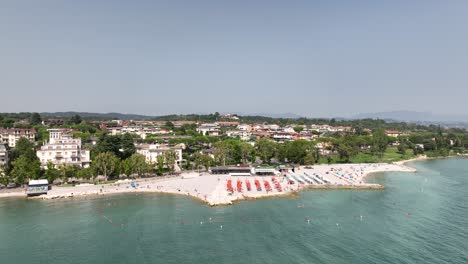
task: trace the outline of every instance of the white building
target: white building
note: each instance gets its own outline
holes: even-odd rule
[[[0,166],[5,166],[8,162],[9,157],[8,156],[8,151],[4,143],[0,142]]]
[[[195,130],[198,132],[205,136],[205,135],[212,136],[219,136],[220,134],[220,128],[219,124],[215,123],[206,123],[201,125]]]
[[[128,133],[134,134],[139,136],[143,139],[144,139],[150,134],[170,134],[172,131],[157,127],[132,126],[124,126],[120,127],[111,127],[106,130],[113,136]]]
[[[285,133],[293,134],[296,133],[296,132],[293,127],[285,127],[283,130],[284,134]]]
[[[237,127],[238,130],[243,131],[248,131],[248,132],[252,131],[252,127],[248,124],[239,124]]]
[[[182,149],[183,147],[178,145],[178,146],[171,147],[167,145],[155,144],[139,144],[137,145],[136,146],[136,153],[140,154],[144,156],[145,156],[147,163],[156,164],[158,156],[164,155],[166,152],[171,150],[175,151],[177,155],[176,162],[177,165],[180,165],[182,161]]]
[[[71,165],[81,167],[89,167],[91,161],[90,158],[90,151],[82,149],[81,138],[76,139],[72,137],[71,130],[63,129],[49,129],[49,142],[43,145],[40,150],[37,151],[37,155],[41,163],[42,167],[46,168],[48,163],[51,162],[57,167],[64,165]]]
[[[272,139],[278,142],[291,141],[294,139],[294,136],[288,133],[276,133],[272,135]]]
[[[232,131],[226,131],[226,134],[228,137],[237,138],[237,137],[242,140],[247,141],[251,139],[252,133],[248,131],[234,130],[230,130]]]
[[[0,128],[0,142],[4,142],[8,144],[9,147],[13,148],[15,147],[18,140],[23,137],[29,140],[29,141],[34,142],[35,140],[36,130],[34,129],[17,129],[19,128],[4,129]]]
[[[270,125],[265,125],[264,128],[271,131],[276,131],[280,129],[281,127],[279,125],[275,124],[268,124]]]

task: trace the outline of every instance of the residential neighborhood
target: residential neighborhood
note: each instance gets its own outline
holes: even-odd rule
[[[305,164],[351,162],[377,162],[381,160],[397,160],[421,154],[445,155],[451,152],[463,153],[468,137],[464,132],[448,128],[434,127],[426,127],[418,125],[382,122],[378,120],[339,121],[318,119],[314,120],[291,119],[286,121],[279,119],[250,118],[227,113],[204,116],[198,116],[196,120],[131,120],[82,118],[79,114],[68,118],[57,116],[49,117],[44,115],[39,123],[34,124],[28,119],[19,119],[12,122],[19,127],[5,127],[0,129],[0,163],[4,182],[15,181],[21,183],[22,179],[32,178],[49,177],[51,181],[66,174],[76,177],[86,177],[91,178],[101,175],[112,178],[144,172],[161,175],[171,173],[178,173],[185,170],[207,170],[216,165],[261,164]],[[17,169],[19,165],[18,158],[22,154],[15,150],[18,143],[22,152],[34,151],[35,155],[27,154],[27,162],[33,165],[37,163],[41,170],[31,170],[31,175]]]

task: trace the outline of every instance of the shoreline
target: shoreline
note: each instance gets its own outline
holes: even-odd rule
[[[138,193],[153,193],[182,195],[191,197],[209,206],[220,206],[231,205],[236,202],[250,200],[254,200],[274,197],[293,196],[304,190],[383,190],[385,186],[365,182],[367,176],[374,173],[399,171],[404,172],[417,172],[411,167],[404,164],[408,162],[429,159],[423,156],[418,158],[392,163],[356,164],[340,164],[307,166],[307,169],[303,166],[296,170],[295,175],[308,175],[312,178],[316,176],[318,181],[326,179],[326,183],[319,184],[307,183],[301,180],[307,179],[297,177],[295,183],[291,185],[283,176],[275,176],[276,180],[281,187],[282,192],[274,188],[270,191],[256,190],[253,180],[258,180],[264,184],[269,183],[274,187],[273,176],[242,176],[212,175],[205,173],[198,174],[194,172],[184,173],[180,176],[161,178],[156,177],[133,180],[136,187],[130,187],[131,180],[121,180],[114,183],[101,185],[85,184],[65,187],[55,186],[46,195],[27,197],[24,190],[8,192],[0,192],[0,198],[14,198],[43,199],[47,200],[53,199],[97,197],[115,194]],[[226,189],[227,180],[232,180],[234,186],[237,181],[245,188],[245,184],[250,181],[253,187],[251,191],[235,189],[231,194]]]

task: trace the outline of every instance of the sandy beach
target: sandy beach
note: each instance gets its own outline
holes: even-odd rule
[[[302,166],[293,172],[288,172],[273,176],[243,176],[213,175],[206,173],[184,173],[179,176],[161,178],[157,177],[133,180],[122,180],[109,184],[85,184],[64,187],[55,186],[45,195],[35,197],[31,199],[52,199],[91,196],[101,196],[113,194],[137,192],[144,193],[167,193],[191,196],[204,202],[211,206],[222,205],[229,205],[238,200],[253,199],[274,196],[289,195],[305,189],[384,189],[381,185],[365,183],[365,177],[371,173],[396,171],[409,172],[416,172],[413,168],[404,165],[405,161],[400,163],[352,164],[343,164]],[[24,188],[0,191],[0,197],[26,197]],[[228,190],[228,181],[231,181],[232,189]]]

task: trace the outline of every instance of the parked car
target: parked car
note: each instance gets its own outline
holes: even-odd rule
[[[7,184],[7,188],[15,188],[17,186],[16,183],[10,182],[12,183],[9,183]]]
[[[0,189],[2,189],[6,187],[5,185],[1,184],[0,185]]]

